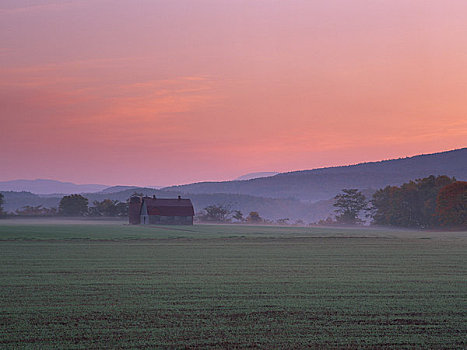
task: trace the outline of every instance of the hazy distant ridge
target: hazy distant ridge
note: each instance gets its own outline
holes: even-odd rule
[[[249,180],[253,179],[258,178],[273,176],[278,174],[278,172],[256,172],[252,173],[249,173],[241,176],[235,179],[234,181],[238,181]]]
[[[64,182],[53,180],[44,179],[26,180],[21,179],[21,180],[4,181],[0,182],[0,191],[25,191],[37,194],[52,194],[56,193],[65,194],[78,193],[102,191],[110,186],[99,184],[76,184],[69,182]]]
[[[169,187],[164,189],[146,188],[127,186],[115,186],[102,190],[84,194],[89,200],[90,205],[94,200],[112,199],[125,202],[135,191],[150,196],[155,194],[162,198],[173,198],[180,194],[186,198],[191,198],[197,212],[211,204],[222,204],[234,209],[240,209],[245,215],[250,211],[258,211],[264,217],[271,219],[288,218],[292,220],[303,219],[309,222],[324,218],[333,212],[332,199],[341,189],[352,187],[375,190],[391,184],[395,185],[433,174],[454,176],[459,180],[467,180],[467,148],[457,150],[408,158],[337,167],[283,173],[270,177],[258,178],[250,180],[203,183]],[[57,207],[61,196],[41,196],[27,192],[16,192],[2,191],[5,196],[4,210],[13,211],[26,205],[42,205],[46,207]],[[372,190],[366,190],[365,194],[371,197]]]
[[[328,199],[334,196],[343,188],[376,189],[391,185],[399,185],[407,181],[432,175],[445,175],[454,176],[459,180],[467,180],[467,147],[457,150],[384,161],[364,163],[348,166],[333,167],[283,173],[270,177],[260,178],[244,181],[204,182],[163,188],[164,190],[177,191],[185,193],[222,193],[241,194],[274,198],[293,198],[314,201]]]

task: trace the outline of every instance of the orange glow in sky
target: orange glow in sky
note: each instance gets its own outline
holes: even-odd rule
[[[148,185],[166,185],[208,180],[232,179],[249,172],[264,171],[288,171],[385,159],[466,147],[467,133],[467,1],[401,0],[312,1],[308,0],[273,1],[255,0],[140,0],[3,0],[0,4],[0,180],[46,178],[85,183]]]

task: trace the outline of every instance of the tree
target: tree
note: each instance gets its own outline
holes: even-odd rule
[[[338,215],[336,215],[336,219],[338,223],[347,224],[354,224],[362,222],[358,217],[361,211],[367,208],[367,201],[365,196],[357,189],[343,189],[341,194],[339,194],[334,197],[335,201],[336,202],[332,205],[337,208],[335,211]]]
[[[118,211],[117,210],[117,204],[120,202],[117,200],[104,199],[104,200],[100,202],[96,200],[93,203],[95,209],[93,210],[96,215],[99,216],[113,217],[117,216]]]
[[[117,216],[122,217],[127,217],[129,214],[129,201],[125,202],[119,202],[116,204]]]
[[[454,182],[456,178],[451,178],[447,176],[431,176],[406,183],[399,186],[388,186],[375,192],[371,201],[372,207],[372,218],[374,224],[396,226],[414,228],[427,228],[437,226],[438,219],[435,214],[436,206],[436,199],[441,188]]]
[[[59,211],[61,215],[68,216],[83,216],[88,213],[88,199],[78,194],[71,194],[73,195],[64,196],[61,200],[59,206]]]
[[[234,214],[232,217],[236,220],[240,222],[243,222],[245,220],[243,216],[243,214],[240,210],[236,210],[235,209]]]
[[[226,207],[222,205],[211,205],[209,206],[204,208],[203,211],[199,217],[202,221],[219,222],[224,222],[228,221],[228,215],[229,215],[231,211]]]
[[[97,200],[93,202],[93,206],[89,208],[89,215],[92,216],[106,216],[104,217],[128,216],[128,208],[129,204],[125,202],[121,202],[117,200],[104,199],[103,201],[97,201]]]
[[[254,211],[250,212],[246,220],[249,223],[260,223],[264,221],[263,218],[261,218],[258,212]]]
[[[288,218],[279,218],[281,219],[277,219],[276,222],[279,225],[287,225],[289,220],[291,219]]]
[[[405,220],[402,215],[402,211],[400,207],[401,199],[401,189],[396,186],[388,186],[383,189],[376,191],[373,195],[371,202],[371,211],[372,223],[378,225],[403,226],[402,224]]]
[[[419,179],[415,181],[418,193],[417,200],[417,204],[421,210],[415,214],[419,215],[418,219],[420,223],[418,227],[423,228],[434,227],[439,225],[435,214],[436,208],[436,201],[439,191],[444,187],[456,181],[456,179],[445,176],[436,176],[432,175],[423,179]]]
[[[336,222],[334,221],[332,217],[329,216],[325,219],[320,219],[317,223],[317,225],[328,226],[336,225]]]
[[[31,206],[27,205],[15,211],[16,215],[23,216],[54,216],[58,213],[57,212],[56,208],[48,208],[42,207],[42,205],[35,206]]]
[[[440,189],[436,201],[436,210],[435,210],[437,219],[440,226],[450,227],[467,228],[467,182],[463,181],[456,181]]]

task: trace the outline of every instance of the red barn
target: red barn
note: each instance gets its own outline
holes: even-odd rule
[[[194,208],[190,199],[182,199],[179,195],[178,199],[161,199],[154,196],[152,197],[133,197],[130,199],[129,212],[129,224],[141,224],[180,225],[193,225]]]

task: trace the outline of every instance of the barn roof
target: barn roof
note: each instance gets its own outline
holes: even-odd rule
[[[194,216],[194,211],[192,203],[190,199],[171,199],[147,198],[147,197],[142,199],[147,207],[148,215],[174,216]]]

